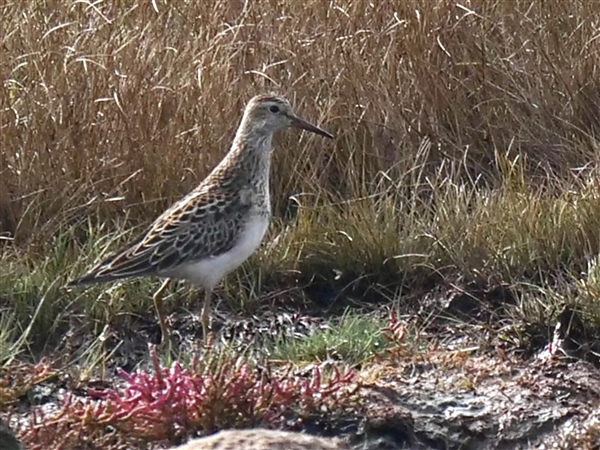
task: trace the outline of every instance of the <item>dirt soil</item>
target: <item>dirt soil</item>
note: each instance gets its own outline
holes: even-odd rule
[[[421,339],[424,350],[416,352],[412,345],[358,372],[361,386],[357,393],[361,406],[340,418],[321,417],[314,424],[305,423],[305,431],[321,434],[343,436],[356,450],[410,449],[472,450],[500,449],[600,449],[600,358],[597,356],[598,342],[582,345],[584,333],[578,325],[581,320],[567,307],[559,317],[552,343],[535,332],[524,333],[526,346],[505,345],[505,339],[519,327],[514,322],[508,325],[499,305],[508,300],[496,292],[486,296],[481,294],[430,293],[430,301],[421,299],[422,310],[410,313],[407,320],[420,321],[419,317],[438,317],[423,328]],[[221,308],[216,321],[227,340],[248,341],[281,331],[304,333],[328,321],[321,315],[282,306],[271,307],[249,319],[229,316]],[[199,324],[190,324],[190,314],[172,319],[181,339],[189,342],[197,340]],[[138,356],[145,352],[145,345],[139,347]]]
[[[422,329],[420,352],[410,345],[359,371],[360,387],[357,393],[362,405],[353,414],[308,426],[306,431],[344,436],[356,450],[395,449],[459,449],[463,450],[508,449],[600,449],[600,361],[597,342],[584,342],[581,322],[576,313],[567,307],[559,316],[551,343],[534,331],[526,333],[525,346],[506,345],[518,327],[499,312],[497,292],[487,298],[478,294],[479,301],[472,303],[473,295],[438,294],[434,300],[415,316],[431,317],[434,310],[437,318]],[[275,328],[272,323],[308,328],[320,319],[297,314],[293,320],[282,320],[279,313],[267,321],[262,313],[262,334]],[[260,329],[255,325],[246,329]]]
[[[356,449],[451,449],[472,450],[529,449],[562,449],[583,450],[600,449],[600,341],[584,330],[582,322],[575,311],[567,307],[559,314],[551,342],[533,332],[524,334],[525,346],[505,345],[520,326],[512,321],[507,327],[507,318],[497,314],[498,306],[487,299],[474,306],[462,320],[456,320],[457,304],[462,311],[464,304],[456,295],[438,297],[452,298],[450,302],[435,301],[438,318],[424,330],[425,351],[415,353],[410,347],[402,354],[363,370],[361,376],[365,382],[360,391],[364,407],[352,420],[341,426]],[[427,307],[429,318],[432,309]]]
[[[356,450],[395,449],[459,449],[463,450],[510,449],[600,449],[600,359],[597,352],[598,342],[575,347],[573,336],[581,338],[581,330],[564,322],[557,324],[552,342],[533,342],[527,349],[503,346],[501,334],[507,332],[500,319],[495,327],[480,307],[469,311],[470,323],[440,317],[421,329],[418,347],[409,342],[358,371],[357,405],[335,417],[327,414],[301,426],[307,432],[344,437]],[[270,309],[270,314],[258,314],[251,319],[224,316],[223,309],[216,314],[223,335],[229,339],[244,338],[246,331],[255,336],[282,331],[281,327],[303,332],[326,321],[325,317],[297,312],[290,314],[278,308]],[[121,345],[112,358],[115,365],[130,370],[147,358],[147,343],[156,338],[157,326],[149,316],[146,332],[117,333]],[[180,343],[197,341],[199,324],[193,323],[188,312],[172,319]],[[561,315],[571,325],[578,321],[571,310]],[[446,312],[461,302],[444,302]]]
[[[547,355],[524,362],[504,356],[471,356],[466,352],[450,352],[438,351],[425,361],[404,362],[395,366],[389,365],[372,369],[375,380],[360,389],[366,404],[364,417],[350,435],[356,449],[542,449],[558,448],[587,449],[600,448],[600,371],[590,363],[565,357]]]

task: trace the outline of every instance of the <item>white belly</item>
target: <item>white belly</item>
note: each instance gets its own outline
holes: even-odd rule
[[[261,243],[266,233],[269,223],[269,218],[262,215],[257,215],[248,221],[235,246],[227,252],[218,256],[205,259],[178,269],[176,277],[186,279],[207,289],[211,289],[217,284],[230,272],[238,267],[254,253]]]

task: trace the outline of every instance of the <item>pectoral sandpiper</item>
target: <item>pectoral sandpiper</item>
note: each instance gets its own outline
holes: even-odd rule
[[[259,429],[253,429],[251,430],[230,430],[222,431],[207,437],[193,440],[182,446],[172,449],[173,450],[344,450],[349,448],[342,441],[335,439],[322,438],[301,433]]]
[[[284,98],[273,95],[260,95],[251,99],[246,108],[229,152],[217,167],[192,192],[169,208],[136,240],[108,258],[85,275],[71,282],[70,286],[152,275],[166,279],[153,296],[162,335],[161,345],[168,340],[169,334],[162,307],[162,295],[171,279],[187,280],[203,288],[205,295],[201,316],[204,342],[207,343],[210,322],[211,298],[214,287],[230,272],[242,264],[259,246],[269,225],[271,214],[269,191],[269,179],[273,134],[278,131],[291,127],[303,129],[330,138],[331,134],[294,115],[290,103]]]

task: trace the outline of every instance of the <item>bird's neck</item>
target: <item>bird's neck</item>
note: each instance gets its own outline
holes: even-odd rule
[[[270,168],[273,133],[255,125],[250,127],[247,120],[243,120],[238,129],[232,145],[232,149],[226,158],[227,162],[223,161],[230,169],[237,173],[230,175],[238,179],[243,178],[242,182],[255,184],[258,179],[262,180],[261,186],[255,186],[264,189],[268,189],[268,184]]]

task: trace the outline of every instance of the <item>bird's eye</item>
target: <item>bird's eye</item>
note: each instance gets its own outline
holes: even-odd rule
[[[271,105],[273,106],[270,106],[269,110],[273,113],[277,113],[281,110],[280,109],[278,106],[274,105]]]

